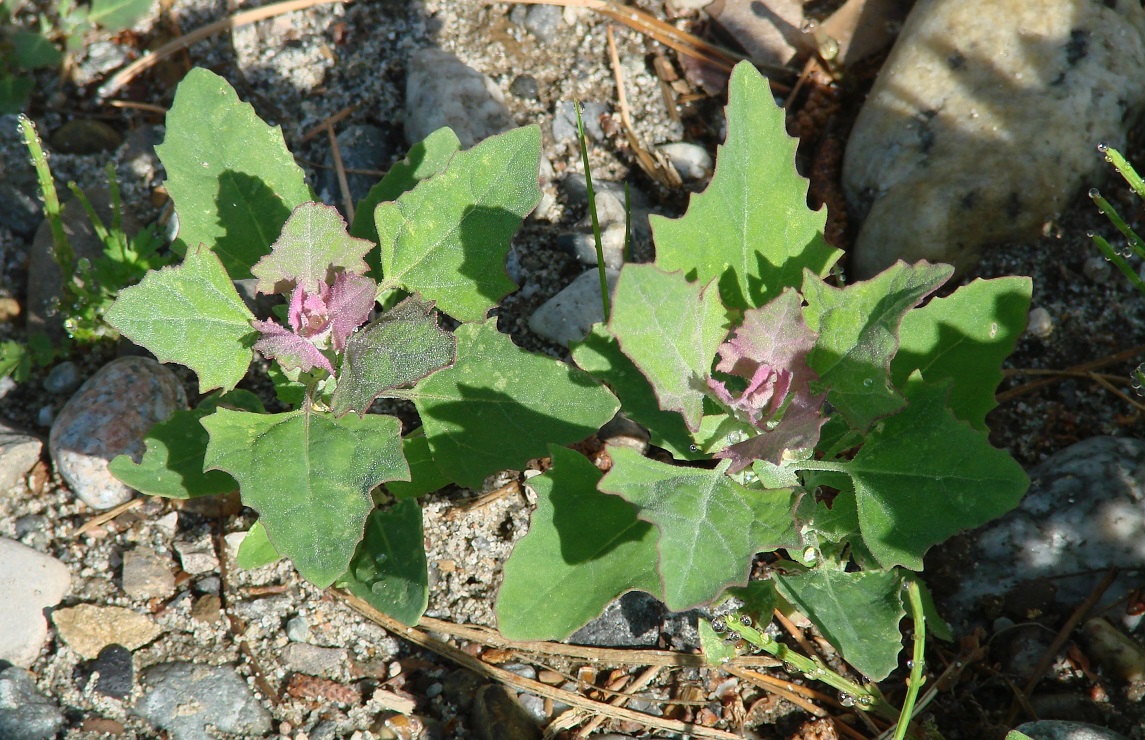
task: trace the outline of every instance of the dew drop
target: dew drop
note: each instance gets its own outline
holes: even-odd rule
[[[874,382],[873,378],[867,378],[863,380],[863,383],[864,387],[869,387],[873,386]]]
[[[851,707],[855,705],[855,698],[848,694],[842,694],[840,698],[840,704],[845,707]]]
[[[725,621],[722,617],[717,617],[711,621],[711,627],[715,632],[720,633],[727,631],[727,625]]]
[[[1100,190],[1095,187],[1088,190],[1088,195],[1091,199],[1095,199],[1101,197]]]
[[[1109,148],[1109,144],[1105,142],[1099,142],[1097,145],[1097,151],[1101,153],[1106,153]]]
[[[906,663],[906,668],[911,671],[914,667],[914,661],[912,660],[907,660]]]
[[[989,335],[991,339],[996,338],[999,329],[999,325],[995,322],[992,322],[990,328]]]
[[[765,645],[769,645],[773,640],[772,636],[764,632],[760,634],[760,642]]]
[[[377,553],[374,557],[376,563],[381,564],[385,562],[388,558],[388,555],[385,553]]]
[[[1087,230],[1085,233],[1088,238],[1092,238],[1096,236],[1096,233],[1092,230]]]
[[[689,447],[690,451],[694,453],[700,451],[700,449],[698,445],[694,444],[690,444]]]
[[[748,615],[745,614],[740,616],[740,622],[745,626],[749,627],[753,626],[753,622],[752,618]]]
[[[203,168],[207,168],[209,167],[209,163],[205,161],[204,161],[200,163]]]
[[[803,557],[804,561],[808,563],[812,563],[816,562],[818,558],[818,554],[817,550],[813,547],[808,546],[803,553]]]
[[[857,700],[858,704],[865,707],[872,705],[874,702],[873,697],[866,695],[860,696]]]

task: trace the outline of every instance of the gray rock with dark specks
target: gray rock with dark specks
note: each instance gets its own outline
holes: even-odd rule
[[[107,509],[123,503],[131,498],[133,491],[113,477],[107,468],[108,462],[119,454],[128,454],[138,461],[144,450],[143,438],[153,424],[169,417],[173,412],[187,407],[186,395],[177,377],[169,370],[153,360],[142,357],[123,357],[108,363],[86,382],[66,404],[52,425],[49,440],[49,451],[58,471],[78,497],[94,509]]]
[[[921,0],[914,7],[857,120],[846,148],[843,179],[848,204],[864,220],[852,254],[852,268],[860,279],[871,276],[901,259],[912,263],[920,259],[968,267],[984,247],[1038,236],[1046,220],[1063,211],[1083,184],[1092,185],[1112,171],[1095,149],[1100,141],[1121,147],[1145,102],[1145,14],[1138,0],[1045,0],[1004,4],[989,0]]]
[[[38,691],[30,673],[22,668],[12,666],[0,671],[0,738],[7,740],[44,740],[55,737],[64,724],[65,718],[55,703]]]
[[[413,53],[409,60],[406,95],[405,130],[407,141],[411,145],[421,141],[431,133],[444,126],[450,127],[458,137],[463,148],[468,148],[487,137],[513,128],[515,123],[507,107],[501,90],[490,78],[467,65],[451,53],[435,48],[424,48]]]
[[[271,714],[259,701],[246,682],[230,665],[212,666],[178,662],[152,666],[143,672],[141,678],[147,689],[134,708],[134,712],[154,725],[169,732],[172,740],[209,740],[216,736],[207,730],[209,725],[222,732],[244,735],[263,735],[271,731]]]

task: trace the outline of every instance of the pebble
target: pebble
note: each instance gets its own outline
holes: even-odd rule
[[[195,575],[216,572],[220,566],[214,547],[212,538],[209,534],[205,534],[195,540],[178,540],[174,543],[174,547],[179,556],[183,570],[190,574]]]
[[[1129,740],[1125,736],[1117,732],[1094,725],[1078,722],[1062,720],[1042,720],[1022,724],[1014,729],[1027,735],[1035,740]]]
[[[515,123],[507,107],[501,90],[490,78],[467,65],[451,53],[435,48],[423,48],[410,55],[406,86],[405,131],[408,143],[412,145],[421,141],[434,131],[444,126],[450,127],[458,137],[463,148],[468,148],[487,137],[513,128]]]
[[[211,666],[180,662],[151,666],[142,673],[141,680],[147,689],[134,708],[134,712],[154,725],[169,732],[172,740],[207,740],[215,735],[207,729],[212,724],[217,731],[242,735],[265,735],[271,731],[271,715],[231,665]]]
[[[97,81],[109,73],[123,66],[127,63],[130,52],[127,47],[110,41],[95,41],[85,46],[83,58],[71,67],[72,80],[78,87],[85,87]]]
[[[79,369],[75,363],[70,361],[64,361],[54,366],[43,381],[43,388],[51,394],[60,394],[73,391],[80,383]]]
[[[94,689],[103,695],[122,700],[130,695],[133,683],[133,667],[131,651],[122,645],[112,644],[103,648],[97,657],[86,666],[86,672],[90,675],[98,674]]]
[[[1086,278],[1098,285],[1103,285],[1108,283],[1113,274],[1113,270],[1109,261],[1104,257],[1100,255],[1095,255],[1086,259],[1082,267],[1082,272]]]
[[[533,721],[539,724],[545,724],[548,719],[548,713],[545,709],[545,703],[543,699],[532,694],[524,693],[519,693],[517,699],[518,701],[527,714],[531,717]]]
[[[549,43],[557,37],[563,18],[563,9],[555,5],[531,5],[525,14],[523,24],[541,43]]]
[[[1048,338],[1052,334],[1054,326],[1052,317],[1048,310],[1042,307],[1035,307],[1028,313],[1027,331],[1030,335],[1040,339]]]
[[[966,574],[950,602],[953,618],[967,619],[975,605],[1001,596],[1034,579],[1053,579],[1058,604],[1079,605],[1094,587],[1093,573],[1101,573],[1112,567],[1131,572],[1145,566],[1141,534],[1145,524],[1145,441],[1130,438],[1094,437],[1072,445],[1048,458],[1030,473],[1031,487],[1016,509],[976,532],[975,568]],[[1135,585],[1123,576],[1106,592],[1103,603],[1111,603]]]
[[[115,606],[98,606],[91,604],[81,604],[75,607],[55,610],[51,617],[61,640],[84,658],[95,659],[107,645],[119,644],[130,650],[135,650],[149,643],[161,634],[162,629],[149,618],[129,609]]]
[[[583,264],[590,266],[598,265],[595,236],[590,227],[588,229],[558,236],[556,243],[558,248],[574,257]],[[601,226],[601,245],[606,267],[618,271],[624,263],[625,229],[623,223]]]
[[[602,225],[614,223],[624,223],[624,215],[625,187],[623,183],[594,179],[593,182],[595,202]],[[630,186],[628,190],[628,198],[630,202],[632,235],[634,242],[647,241],[651,238],[651,231],[648,219],[649,214],[653,212],[651,203],[646,195],[636,187]],[[571,205],[587,205],[587,187],[585,175],[579,173],[571,173],[562,180],[561,187]],[[578,225],[589,223],[583,219]]]
[[[510,93],[519,98],[527,100],[537,100],[539,97],[539,84],[534,76],[527,74],[523,74],[517,76],[510,85],[509,89]]]
[[[124,138],[116,129],[104,122],[94,119],[77,118],[67,122],[53,133],[50,138],[51,146],[63,154],[91,155],[118,149]]]
[[[0,493],[5,493],[15,486],[32,468],[40,458],[43,447],[42,441],[37,437],[21,430],[0,418]]]
[[[123,554],[122,588],[128,596],[135,600],[164,599],[175,593],[175,578],[170,566],[169,560],[152,549],[140,546]]]
[[[529,327],[533,332],[550,341],[567,346],[571,343],[582,340],[590,331],[593,324],[603,321],[604,314],[602,305],[599,272],[594,268],[576,278],[572,283],[539,307],[529,318]],[[606,277],[611,295],[614,290],[619,271],[606,269]]]
[[[47,626],[43,612],[44,608],[56,606],[67,593],[71,584],[71,576],[64,563],[8,538],[0,538],[0,603],[6,606],[0,610],[0,660],[22,667],[28,667],[36,660],[47,636]]]
[[[58,471],[78,498],[96,509],[109,509],[132,498],[133,491],[113,477],[107,469],[108,462],[119,454],[127,454],[138,460],[144,449],[143,438],[154,423],[167,419],[174,411],[188,407],[183,386],[172,372],[155,361],[145,357],[123,357],[106,364],[80,388],[65,405],[52,425],[49,441],[49,451]]]
[[[64,316],[54,307],[59,299],[62,286],[61,272],[53,257],[53,240],[50,226],[46,220],[41,220],[35,234],[29,254],[26,303],[28,314],[27,330],[29,334],[43,332],[57,345],[64,336],[63,322]],[[95,232],[84,208],[78,200],[71,198],[62,207],[61,218],[64,229],[77,259],[94,260],[103,255],[103,243]],[[106,225],[112,222],[111,196],[105,187],[85,188],[85,193],[94,209]],[[124,212],[121,227],[126,234],[135,234],[141,226],[130,212]]]
[[[576,102],[565,100],[557,103],[554,113],[553,122],[553,137],[558,142],[578,141],[578,134],[576,110]],[[602,142],[605,138],[600,122],[600,117],[609,112],[609,106],[600,102],[589,101],[581,103],[581,116],[586,135],[589,139]]]
[[[643,455],[648,451],[650,436],[648,431],[639,424],[626,417],[622,412],[619,412],[597,432],[597,437],[603,442],[610,445],[630,447]]]
[[[220,594],[222,586],[221,577],[214,575],[209,575],[196,581],[194,586],[196,591],[203,594],[211,594],[216,595]]]
[[[348,661],[348,654],[346,649],[321,647],[305,643],[291,642],[282,650],[281,656],[285,668],[296,673],[329,678],[341,678],[345,672]]]
[[[793,61],[794,57],[802,51],[810,51],[814,45],[812,36],[802,32],[804,15],[802,0],[768,0],[764,3],[744,2],[737,0],[717,0],[707,5],[706,12],[712,18],[744,48],[753,61],[759,64],[784,66]],[[688,7],[696,7],[696,0],[689,0]]]
[[[287,621],[285,628],[286,636],[292,641],[300,643],[308,643],[311,636],[310,624],[304,616],[294,616]]]
[[[381,128],[367,124],[351,124],[337,134],[336,138],[343,167],[348,170],[366,170],[385,171],[389,166],[395,151],[389,138]],[[346,172],[347,185],[354,205],[362,200],[381,177],[376,175]],[[325,163],[330,167],[325,172],[323,183],[325,200],[341,208],[343,200],[331,150]]]
[[[713,171],[713,161],[711,156],[705,148],[699,145],[685,142],[675,142],[661,145],[656,148],[666,155],[673,166],[685,181],[698,181],[709,177]]]
[[[471,718],[475,735],[482,740],[540,740],[542,734],[537,724],[508,689],[500,685],[485,685],[478,690],[471,709]]]
[[[22,668],[11,666],[0,672],[0,738],[7,740],[45,740],[55,737],[64,725],[65,717],[55,703],[39,691],[30,673]]]
[[[1047,219],[1063,210],[1083,184],[1092,185],[1110,169],[1095,150],[1098,141],[1121,147],[1145,100],[1145,88],[1136,83],[1145,75],[1145,13],[1139,3],[1096,0],[1062,0],[1011,5],[987,0],[922,0],[916,4],[859,115],[846,148],[843,183],[850,208],[865,219],[854,247],[853,270],[860,279],[871,276],[899,259],[950,263],[963,270],[984,246],[1037,237]]]
[[[601,615],[577,631],[568,639],[568,643],[603,647],[653,647],[659,642],[661,625],[665,610],[663,604],[650,595],[639,591],[630,591],[609,604]]]
[[[192,619],[209,624],[218,624],[222,619],[223,615],[221,597],[215,594],[205,594],[195,600],[190,612]]]

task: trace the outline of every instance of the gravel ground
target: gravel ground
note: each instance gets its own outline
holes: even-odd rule
[[[247,530],[254,519],[234,502],[186,505],[154,500],[82,535],[79,530],[92,514],[44,466],[0,501],[0,536],[19,540],[66,563],[74,580],[65,604],[123,605],[149,614],[163,634],[133,654],[135,670],[174,660],[236,665],[256,690],[272,687],[273,730],[286,737],[474,737],[478,731],[460,706],[466,692],[454,666],[392,636],[298,578],[287,564],[243,572],[234,566],[226,535]],[[210,38],[143,77],[119,97],[168,106],[177,81],[190,65],[203,65],[226,76],[266,121],[281,125],[287,141],[320,190],[329,148],[324,135],[303,140],[305,132],[348,106],[358,106],[342,124],[372,124],[384,131],[397,158],[404,152],[402,122],[406,60],[416,48],[435,44],[490,76],[502,90],[517,124],[539,123],[556,179],[582,169],[573,147],[552,137],[553,112],[561,101],[578,100],[605,104],[604,137],[592,147],[593,177],[619,181],[627,178],[669,216],[682,212],[688,189],[663,190],[635,168],[612,115],[616,96],[603,20],[587,11],[567,10],[552,37],[541,42],[510,5],[428,0],[406,3],[384,0],[318,7]],[[1053,331],[1023,337],[1008,365],[1022,369],[1068,368],[1145,343],[1144,300],[1098,254],[1085,237],[1087,230],[1111,231],[1087,199],[1082,198],[1035,243],[1000,246],[960,281],[1011,274],[1030,275],[1034,282],[1033,306],[1047,310]],[[499,567],[528,524],[527,495],[513,491],[467,508],[480,492],[448,490],[427,498],[425,512],[432,591],[428,615],[456,622],[490,625]],[[1006,401],[990,418],[994,441],[1028,467],[1078,440],[1101,434],[1142,435],[1140,412],[1089,380],[1071,378]],[[561,357],[567,354],[528,331],[528,315],[585,269],[554,245],[585,213],[557,186],[555,204],[542,218],[530,219],[515,242],[526,284],[502,304],[498,321],[519,345]],[[617,26],[617,46],[636,132],[648,144],[689,140],[713,148],[721,130],[720,102],[700,95],[675,118],[666,107],[652,61],[661,50],[648,39]],[[82,730],[94,717],[114,720],[127,737],[157,737],[155,729],[129,711],[143,690],[138,682],[125,700],[105,696],[76,678],[83,658],[54,636],[33,668],[39,688],[64,708],[68,737],[96,737]],[[810,737],[817,731],[800,716],[746,687],[740,696],[716,674],[693,672],[654,684],[650,707],[668,688],[697,687],[707,710],[728,719],[750,710],[752,722],[767,721],[759,735]],[[143,125],[161,125],[162,118],[139,110],[96,107],[93,90],[41,73],[33,116],[42,132],[52,132],[72,118],[101,116],[124,136]],[[163,41],[237,10],[220,0],[164,0],[158,12],[135,27],[137,39]],[[122,553],[138,545],[155,549],[176,579],[174,597],[140,602],[122,592]],[[345,661],[325,684],[296,685],[289,676],[287,624],[308,626],[310,644],[345,649]],[[43,372],[3,395],[3,416],[46,437],[44,407],[58,411],[68,396],[43,391]],[[0,227],[0,296],[23,300],[30,240]],[[144,224],[160,216],[153,186],[119,151],[117,165],[126,200]],[[56,178],[96,186],[106,155],[51,154]],[[221,572],[190,574],[174,543],[210,537],[222,564]],[[25,156],[14,136],[14,119],[0,122],[0,173],[26,172]],[[862,99],[862,81],[846,87],[834,133],[842,136]],[[417,699],[416,720],[406,723],[387,705],[387,690]],[[1111,182],[1106,195],[1136,221],[1143,212],[1122,186]],[[114,353],[106,348],[75,358],[85,378]],[[509,92],[522,73],[536,79],[536,100]],[[959,720],[965,737],[993,726],[977,715]],[[346,705],[330,699],[331,686],[350,687],[357,700]],[[21,321],[0,322],[0,340],[21,335]],[[1141,359],[1136,357],[1103,369],[1126,376]],[[1127,155],[1145,162],[1139,129]],[[634,4],[662,16],[661,2],[648,0]],[[1020,375],[1006,381],[1005,391],[1031,379]],[[513,480],[505,477],[487,482],[487,492]],[[938,705],[936,715],[948,718],[955,710]]]

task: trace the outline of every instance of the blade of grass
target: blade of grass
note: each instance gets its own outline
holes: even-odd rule
[[[31,120],[21,113],[18,120],[25,144],[28,149],[37,177],[42,196],[44,214],[49,223],[53,239],[53,256],[64,278],[64,299],[70,301],[72,297],[69,276],[74,275],[75,263],[75,254],[64,230],[60,202],[41,141]]]
[[[1089,196],[1127,240],[1131,249],[1138,257],[1145,258],[1145,243],[1128,225],[1120,216],[1116,210],[1100,193],[1095,187],[1089,190]]]
[[[600,281],[602,306],[605,323],[610,319],[610,299],[607,282],[606,267],[592,181],[590,164],[588,156],[587,139],[582,121],[580,104],[577,100],[574,105],[577,120],[578,136],[583,164],[585,172],[588,204],[593,231],[598,262],[598,270]]]

